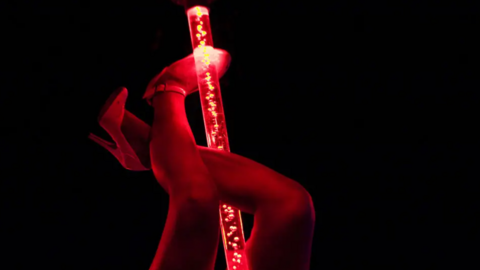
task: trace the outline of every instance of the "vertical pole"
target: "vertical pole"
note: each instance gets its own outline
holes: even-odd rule
[[[197,74],[197,78],[206,132],[208,147],[223,151],[230,151],[221,94],[217,68],[214,64],[215,53],[213,43],[210,24],[209,11],[205,6],[194,6],[187,9],[187,16],[188,18]],[[220,203],[220,221],[223,241],[228,270],[248,270],[248,265],[245,250],[245,241],[242,224],[241,213],[238,209],[223,203]]]

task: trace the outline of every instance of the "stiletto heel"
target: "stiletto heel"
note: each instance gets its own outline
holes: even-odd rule
[[[121,87],[112,93],[101,110],[98,119],[100,126],[106,130],[114,142],[107,141],[94,134],[90,133],[89,138],[103,147],[113,154],[117,160],[121,163],[124,168],[136,171],[143,171],[150,170],[150,164],[143,164],[135,151],[125,137],[121,129],[125,114],[125,104],[128,94],[127,88]],[[165,69],[151,80],[147,87],[144,97],[150,103],[151,98],[159,91],[171,91],[186,95],[198,91],[194,58],[192,54],[165,68]],[[216,64],[218,75],[220,78],[225,74],[229,67],[231,59],[230,54],[223,50],[215,49],[216,54],[212,61]],[[138,119],[135,121],[142,121]]]
[[[107,141],[92,133],[90,133],[88,137],[90,139],[97,143],[101,146],[108,150],[111,153],[121,162],[119,163],[123,163],[123,156],[119,148],[114,143],[110,142]]]
[[[98,121],[101,127],[104,128],[111,137],[114,142],[107,141],[92,133],[89,134],[88,138],[99,144],[113,154],[122,165],[126,169],[137,171],[145,171],[150,169],[144,166],[133,149],[124,136],[121,130],[121,124],[123,120],[125,108],[124,107],[128,93],[126,88],[121,87],[112,93],[103,107],[98,118]]]

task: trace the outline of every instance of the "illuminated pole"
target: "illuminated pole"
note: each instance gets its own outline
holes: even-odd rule
[[[211,62],[215,55],[210,24],[209,11],[205,6],[195,6],[187,9],[187,15],[189,22],[192,43],[195,59],[199,89],[208,145],[211,148],[230,152],[219,81],[216,66]],[[246,260],[245,245],[241,215],[240,211],[233,207],[222,203],[220,207],[220,220],[225,253],[227,264],[229,270],[245,270],[249,268]]]
[[[215,55],[210,24],[209,11],[202,0],[194,2],[186,0],[181,3],[185,6],[189,24],[196,69],[207,140],[209,148],[230,152],[229,144],[222,101],[219,80],[217,72],[217,67],[212,63]],[[221,202],[220,207],[220,222],[225,253],[228,270],[248,270],[248,265],[245,250],[245,241],[240,210]],[[172,0],[178,4],[180,4],[180,0]]]

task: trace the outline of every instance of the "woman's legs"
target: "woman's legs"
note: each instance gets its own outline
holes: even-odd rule
[[[300,184],[254,161],[232,153],[197,146],[202,159],[214,181],[221,200],[238,208],[242,211],[255,215],[253,232],[247,243],[247,254],[252,270],[284,269],[307,270],[309,266],[315,215],[313,205],[309,194]],[[123,132],[144,163],[148,164],[148,145],[150,126],[126,110],[122,127]],[[168,154],[159,149],[157,154],[168,158]]]
[[[215,182],[221,201],[236,207],[245,212],[254,214],[254,226],[246,247],[247,258],[253,270],[272,270],[276,269],[289,270],[305,270],[309,269],[315,215],[312,201],[309,194],[301,185],[263,165],[239,155],[207,148],[200,148],[201,155]]]
[[[150,155],[153,173],[160,184],[169,194],[169,209],[162,237],[150,270],[213,270],[217,251],[219,231],[219,217],[218,210],[219,200],[213,180],[202,160],[198,151],[185,114],[184,105],[184,96],[177,93],[164,92],[158,94],[153,98],[152,105],[155,109],[154,122],[151,130]]]

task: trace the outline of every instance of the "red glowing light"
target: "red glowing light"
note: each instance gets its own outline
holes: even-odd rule
[[[216,66],[212,64],[212,58],[216,57],[214,49],[210,25],[209,12],[207,8],[202,6],[195,6],[187,10],[187,16],[189,21],[190,31],[195,60],[199,89],[208,145],[210,148],[214,148],[229,152],[230,151],[219,82]],[[240,210],[224,204],[220,208],[220,220],[222,232],[222,236],[228,269],[231,270],[248,270],[248,265],[245,253],[245,241]]]

